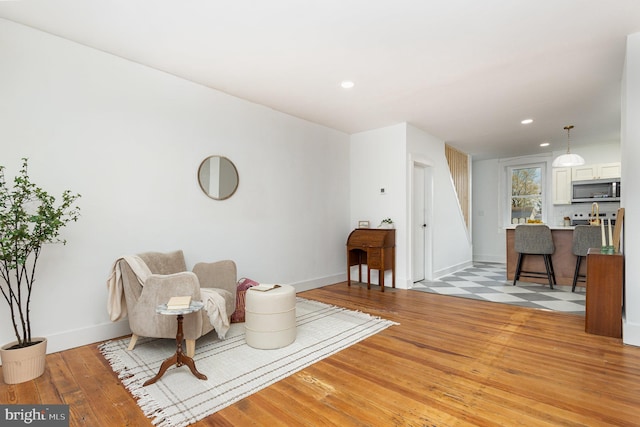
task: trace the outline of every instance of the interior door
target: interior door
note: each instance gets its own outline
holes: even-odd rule
[[[426,168],[418,164],[414,164],[413,173],[412,234],[412,279],[414,283],[425,279],[426,249],[426,233],[427,229],[426,206]]]

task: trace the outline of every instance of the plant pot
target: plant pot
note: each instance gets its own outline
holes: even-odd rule
[[[3,379],[6,384],[16,384],[26,382],[41,376],[44,372],[45,366],[47,339],[42,337],[38,337],[31,339],[38,344],[35,344],[27,347],[15,349],[8,349],[17,344],[17,340],[1,347],[0,350],[0,359],[2,366]]]

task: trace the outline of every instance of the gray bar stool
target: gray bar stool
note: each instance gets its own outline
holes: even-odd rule
[[[518,259],[513,284],[515,286],[520,277],[541,278],[545,278],[548,280],[551,290],[556,282],[551,256],[554,252],[555,248],[550,228],[543,224],[525,224],[516,226],[515,231],[515,251],[518,252]],[[538,272],[522,270],[522,265],[525,255],[534,255],[543,256],[546,272]]]
[[[587,256],[589,248],[597,248],[601,246],[601,232],[600,227],[589,225],[580,225],[575,227],[573,234],[572,247],[573,254],[577,256],[576,266],[572,286],[572,292],[574,292],[578,281],[586,283],[586,275],[580,275],[579,272],[582,259]]]

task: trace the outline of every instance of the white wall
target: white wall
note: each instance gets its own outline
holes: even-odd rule
[[[344,241],[353,224],[349,220],[349,137],[343,133],[294,118],[114,56],[0,19],[0,164],[7,166],[7,176],[11,181],[24,157],[28,157],[31,178],[56,196],[66,189],[81,193],[82,217],[63,232],[69,244],[46,247],[41,258],[32,307],[34,335],[49,337],[49,353],[127,333],[127,322],[109,323],[106,310],[106,281],[112,263],[118,256],[152,250],[163,251],[184,249],[188,267],[199,261],[234,259],[240,275],[266,282],[291,283],[302,289],[345,280]],[[225,155],[235,163],[240,175],[238,192],[226,201],[213,201],[202,193],[195,178],[200,161],[212,154]],[[13,341],[6,304],[0,304],[0,343]]]
[[[637,165],[640,158],[640,105],[640,32],[627,37],[626,61],[623,79],[622,102],[622,139],[621,143],[622,161],[622,182],[629,183],[640,183],[640,170]],[[623,191],[621,205],[625,208],[624,237],[625,269],[625,314],[623,324],[623,341],[628,344],[640,346],[640,266],[635,255],[640,253],[640,198],[635,191]]]
[[[372,228],[377,227],[383,219],[390,218],[394,221],[396,232],[396,286],[406,288],[406,194],[405,166],[406,150],[406,123],[355,134],[351,136],[350,155],[351,159],[350,176],[351,187],[350,222],[352,229],[356,228],[360,220],[369,221]],[[385,286],[391,286],[391,274],[388,270],[385,274]],[[352,280],[357,280],[357,267],[352,267]],[[377,270],[371,277],[371,283],[378,283]],[[366,281],[366,272],[363,266],[363,281]],[[383,196],[380,191],[381,187],[386,190]]]
[[[499,200],[502,196],[500,188],[500,181],[501,167],[498,159],[474,161],[472,174],[473,188],[472,216],[473,222],[473,259],[476,261],[506,263],[506,233],[500,221],[500,210],[504,203]]]

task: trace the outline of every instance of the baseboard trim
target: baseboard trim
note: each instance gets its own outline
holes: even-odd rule
[[[469,260],[471,261],[466,261],[462,263],[445,268],[434,272],[434,277],[439,278],[462,270],[473,266],[473,261]]]
[[[489,255],[474,255],[474,256],[473,260],[477,262],[497,263],[502,264],[506,264],[506,261],[505,256]]]
[[[59,333],[47,336],[48,341],[47,350],[47,354],[53,353],[77,347],[111,339],[131,334],[127,318],[116,322],[111,322],[89,327]]]
[[[623,318],[622,326],[623,328],[623,343],[629,345],[636,346],[640,346],[640,324],[627,322],[626,318]]]
[[[296,292],[300,292],[318,288],[329,285],[346,281],[346,273],[342,273],[309,280],[306,281],[292,283],[290,284],[296,288]]]

